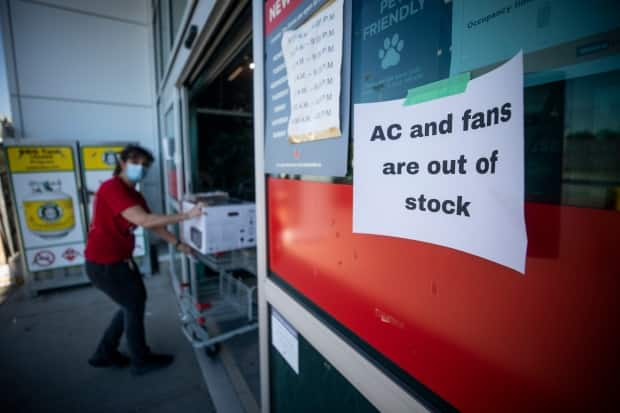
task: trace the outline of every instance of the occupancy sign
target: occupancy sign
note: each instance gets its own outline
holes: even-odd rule
[[[354,232],[400,237],[448,247],[472,254],[524,273],[527,242],[524,215],[524,158],[523,71],[522,52],[503,65],[468,83],[463,93],[405,106],[405,100],[358,104],[354,107]]]

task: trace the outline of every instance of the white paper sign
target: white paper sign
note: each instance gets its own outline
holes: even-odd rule
[[[464,93],[403,107],[403,100],[354,105],[354,232],[392,236],[421,241],[448,247],[475,255],[524,273],[527,242],[524,215],[524,156],[523,71],[522,52],[494,71],[470,81]]]
[[[272,344],[279,352],[296,374],[299,374],[299,349],[297,333],[295,329],[278,313],[274,310],[272,310],[271,319],[271,338]]]
[[[337,0],[319,12],[296,30],[284,32],[282,38],[282,50],[285,62],[290,93],[291,109],[288,125],[289,141],[296,143],[337,137],[341,136],[340,125],[340,106],[341,68],[343,48],[343,0]],[[278,79],[271,86],[278,87]]]

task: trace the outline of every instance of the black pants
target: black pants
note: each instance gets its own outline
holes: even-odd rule
[[[119,310],[115,313],[98,346],[95,355],[102,357],[106,357],[117,351],[123,332],[125,332],[131,358],[134,364],[141,364],[149,352],[145,337],[144,320],[145,305],[147,296],[142,277],[136,266],[127,262],[123,262],[112,264],[99,264],[86,261],[86,272],[93,285],[102,291],[116,303],[120,306]]]

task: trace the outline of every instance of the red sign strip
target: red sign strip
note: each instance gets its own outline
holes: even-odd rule
[[[302,0],[269,0],[265,2],[264,17],[265,36],[267,36],[291,14],[302,2]]]

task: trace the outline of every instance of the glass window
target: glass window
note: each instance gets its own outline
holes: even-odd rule
[[[564,111],[564,122],[562,180],[562,204],[614,209],[620,197],[620,118],[617,114],[620,110],[620,69],[616,71],[578,78],[567,81]]]
[[[616,116],[620,108],[620,55],[613,46],[620,41],[620,22],[617,18],[617,3],[613,1],[548,0],[543,2],[520,0],[508,5],[498,0],[472,1],[454,0],[450,2],[413,2],[404,8],[367,1],[361,2],[354,10],[352,89],[354,103],[404,98],[407,89],[468,71],[475,77],[482,75],[516,54],[520,50],[524,51],[525,88],[524,92],[525,132],[525,187],[526,201],[606,209],[620,209],[620,117]],[[516,26],[520,30],[505,30]]]
[[[620,107],[620,70],[617,70],[529,87],[525,89],[526,200],[530,201],[597,208],[614,208],[620,184],[620,119],[615,115]]]
[[[173,107],[171,106],[167,111],[165,115],[164,122],[165,133],[166,137],[173,139],[174,139],[174,124],[173,111]]]
[[[175,135],[174,120],[174,113],[172,105],[165,114],[163,127],[166,140],[167,156],[165,163],[166,179],[168,183],[168,191],[170,196],[174,199],[179,199],[179,187],[178,177],[179,165],[177,165],[177,139]]]
[[[159,88],[160,81],[162,74],[162,52],[161,48],[160,25],[160,17],[158,12],[155,17],[154,26],[154,34],[153,32],[155,50],[154,54],[155,60],[156,83],[156,87]]]
[[[178,253],[174,245],[169,245],[170,263],[170,270],[177,278],[179,283],[182,283],[182,263],[183,255]],[[168,230],[170,230],[179,240],[181,236],[179,224],[168,225]],[[171,206],[170,210],[173,215],[180,212],[177,209]]]
[[[163,75],[167,66],[170,55],[171,45],[172,44],[171,37],[170,0],[160,0],[159,5],[160,27],[159,33],[161,46],[161,74]]]
[[[172,38],[176,40],[180,27],[182,19],[188,4],[188,0],[172,0],[171,3],[172,30]]]
[[[4,52],[2,33],[1,26],[0,29],[0,123],[5,119],[11,120],[10,99],[8,91],[9,91],[8,84],[7,75],[6,71],[7,69]],[[2,138],[1,133],[0,134],[0,143]]]

